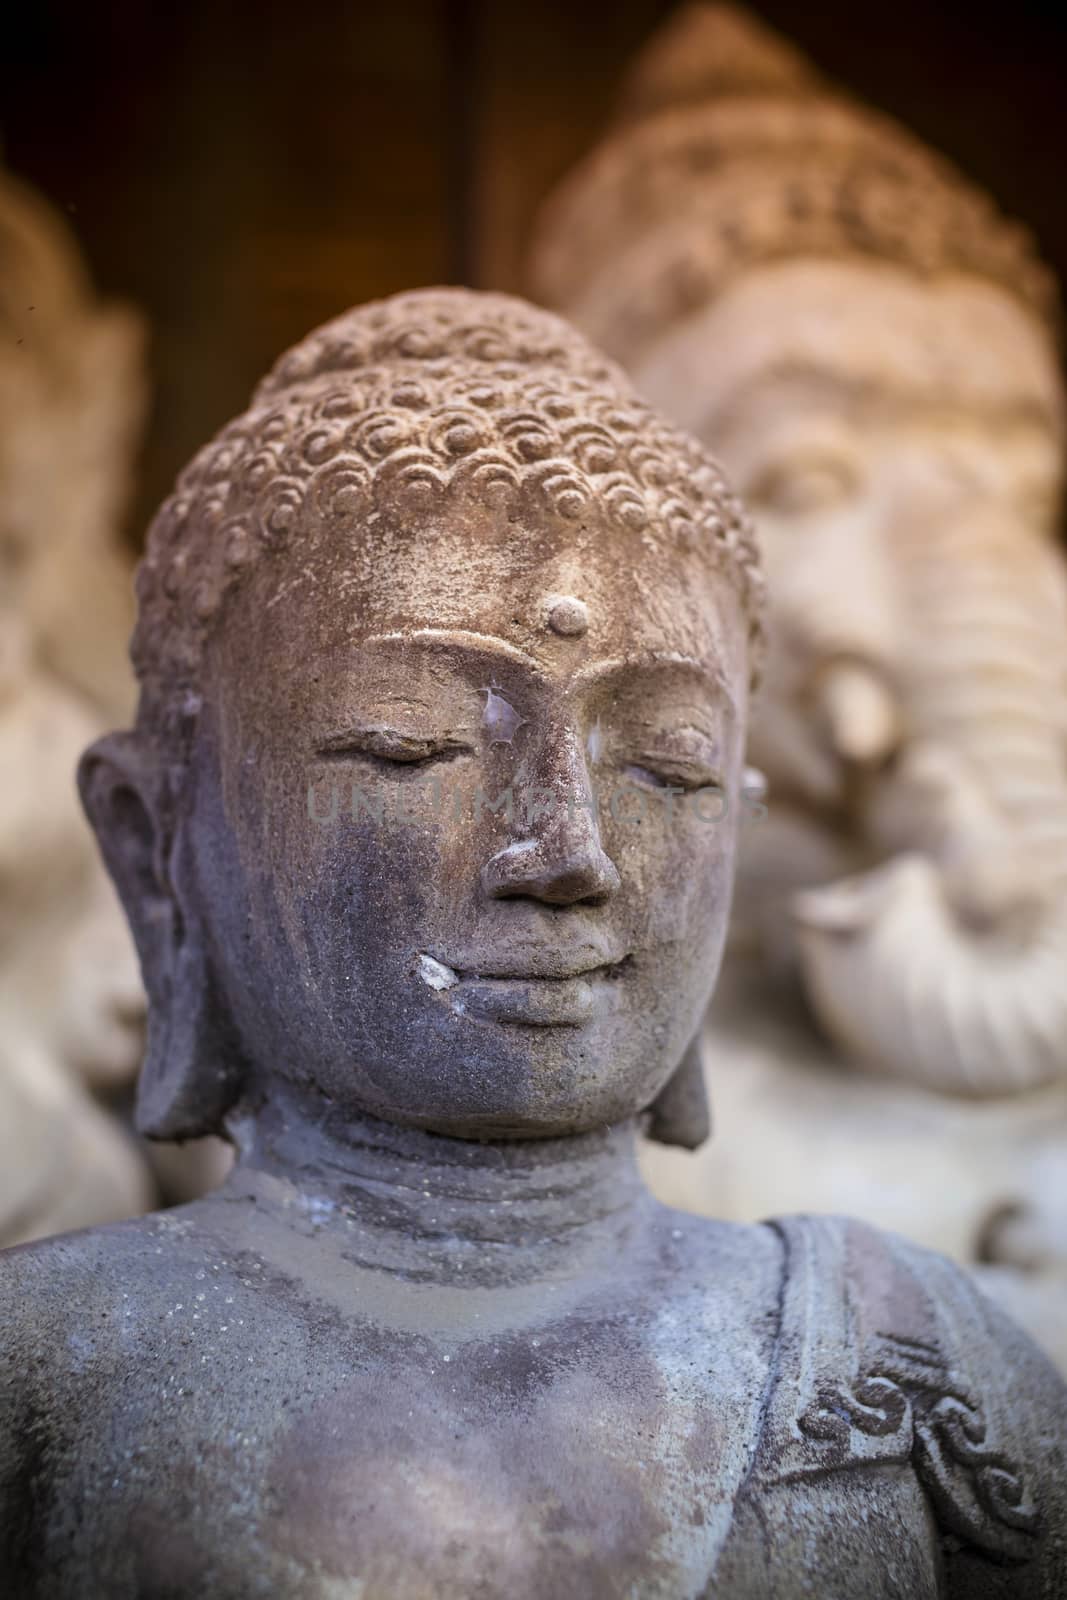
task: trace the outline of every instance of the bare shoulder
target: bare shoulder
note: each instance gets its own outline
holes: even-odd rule
[[[172,1212],[153,1213],[104,1227],[60,1235],[0,1252],[0,1416],[25,1408],[38,1388],[43,1393],[61,1391],[67,1381],[92,1374],[108,1364],[109,1351],[131,1353],[151,1340],[151,1332],[210,1248],[210,1233],[204,1227],[195,1205]]]
[[[6,1347],[29,1339],[41,1346],[53,1343],[55,1333],[91,1318],[102,1300],[128,1286],[135,1271],[141,1275],[156,1262],[156,1273],[165,1272],[176,1254],[176,1242],[196,1226],[195,1220],[183,1218],[180,1212],[160,1212],[103,1227],[62,1234],[0,1252],[0,1305],[4,1312],[2,1343]]]
[[[156,1217],[142,1217],[108,1227],[55,1236],[0,1252],[0,1406],[5,1414],[24,1406],[36,1386],[46,1391],[66,1369],[81,1367],[108,1336],[123,1299],[147,1255],[167,1249]]]
[[[29,1481],[46,1481],[43,1464],[60,1459],[72,1428],[89,1427],[112,1412],[116,1386],[126,1390],[150,1376],[167,1327],[167,1312],[187,1296],[202,1262],[210,1261],[211,1237],[196,1205],[49,1238],[0,1252],[0,1529],[5,1537],[21,1522],[15,1511]]]
[[[39,1523],[37,1500],[47,1496],[57,1444],[71,1410],[71,1374],[92,1373],[99,1350],[112,1342],[108,1304],[110,1296],[121,1297],[120,1282],[126,1277],[131,1255],[144,1248],[145,1218],[113,1227],[60,1236],[0,1251],[0,1574],[18,1570],[27,1557],[23,1546]]]

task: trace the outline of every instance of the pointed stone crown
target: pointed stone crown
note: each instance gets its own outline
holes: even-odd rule
[[[760,263],[797,258],[873,259],[896,264],[930,278],[954,273],[980,277],[1006,290],[1051,329],[1058,330],[1057,290],[1024,229],[1004,218],[986,195],[892,120],[853,101],[824,81],[803,55],[742,9],[731,4],[685,4],[645,49],[624,84],[616,124],[543,206],[531,257],[531,287],[535,297],[572,317],[602,348],[626,365],[668,327],[714,299],[730,280]]]

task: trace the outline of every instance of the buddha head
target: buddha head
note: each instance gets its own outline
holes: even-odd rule
[[[796,51],[739,9],[694,3],[681,8],[634,68],[615,128],[547,203],[533,249],[534,289],[623,363],[643,395],[717,452],[755,518],[766,560],[770,598],[768,668],[750,750],[770,781],[770,822],[747,842],[739,897],[772,962],[796,960],[818,1019],[855,1062],[958,1093],[1001,1094],[1067,1075],[1067,1001],[1057,973],[1067,955],[1067,583],[1055,536],[1062,488],[1063,396],[1056,356],[1054,288],[1024,234],[963,178],[899,127],[829,87]]]
[[[195,459],[154,522],[138,578],[139,617],[132,647],[141,693],[135,729],[99,740],[82,761],[81,792],[132,925],[150,1001],[149,1045],[138,1112],[144,1132],[168,1138],[216,1131],[261,1107],[280,1084],[301,1102],[461,1137],[518,1138],[581,1132],[669,1102],[716,977],[730,900],[748,694],[758,640],[760,581],[749,524],[711,459],[636,397],[624,376],[560,320],[508,297],[438,289],[401,295],[342,315],[289,352],[260,386],[249,409]]]

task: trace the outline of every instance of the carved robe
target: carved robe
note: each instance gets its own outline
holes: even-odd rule
[[[963,1273],[948,1261],[857,1222],[825,1217],[801,1217],[775,1222],[787,1249],[782,1315],[766,1410],[751,1471],[742,1487],[712,1592],[769,1600],[791,1595],[798,1572],[816,1571],[819,1600],[862,1593],[911,1600],[1059,1595],[1067,1589],[1067,1487],[1063,1475],[1067,1420],[1062,1391],[1036,1351],[1024,1345]],[[881,1589],[857,1586],[856,1565],[865,1566],[871,1520],[879,1515],[898,1530]],[[849,1481],[864,1480],[863,1506],[854,1510]]]

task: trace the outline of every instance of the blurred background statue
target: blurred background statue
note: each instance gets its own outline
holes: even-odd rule
[[[609,136],[548,201],[533,245],[534,290],[628,367],[642,392],[717,451],[759,522],[771,593],[771,654],[749,754],[770,779],[770,813],[748,833],[729,968],[705,1038],[718,1136],[696,1157],[655,1152],[648,1169],[662,1195],[688,1207],[742,1218],[801,1208],[854,1212],[977,1264],[987,1284],[1067,1366],[1067,581],[1057,536],[1065,439],[1054,286],[1023,235],[953,169],[895,124],[831,90],[793,48],[739,9],[697,4],[682,7],[635,65]]]
[[[127,306],[102,304],[95,298],[73,236],[58,213],[39,195],[0,170],[0,310],[5,336],[0,382],[3,429],[0,439],[0,545],[5,597],[32,626],[37,661],[107,719],[127,717],[134,697],[126,644],[133,614],[132,561],[120,545],[119,530],[132,484],[134,459],[146,406],[143,327],[139,316]]]
[[[82,749],[103,731],[130,720],[136,696],[126,645],[133,619],[132,556],[119,539],[147,400],[142,319],[128,306],[103,304],[95,296],[71,232],[53,208],[26,186],[0,172],[0,321],[6,336],[0,363],[0,754],[4,779],[0,800],[0,1245],[139,1213],[151,1205],[194,1198],[219,1181],[229,1166],[229,1149],[216,1139],[150,1147],[129,1135],[130,1109],[144,1042],[145,1001],[133,945],[77,798],[73,774]]]
[[[0,1078],[0,1245],[137,1213],[152,1204],[155,1191],[135,1143],[90,1093],[110,1094],[133,1079],[140,1061],[145,1006],[133,949],[77,799],[74,768],[85,744],[131,712],[134,686],[124,647],[132,615],[130,568],[117,537],[144,405],[142,328],[134,312],[96,303],[73,240],[60,218],[33,192],[0,173],[0,543]]]

